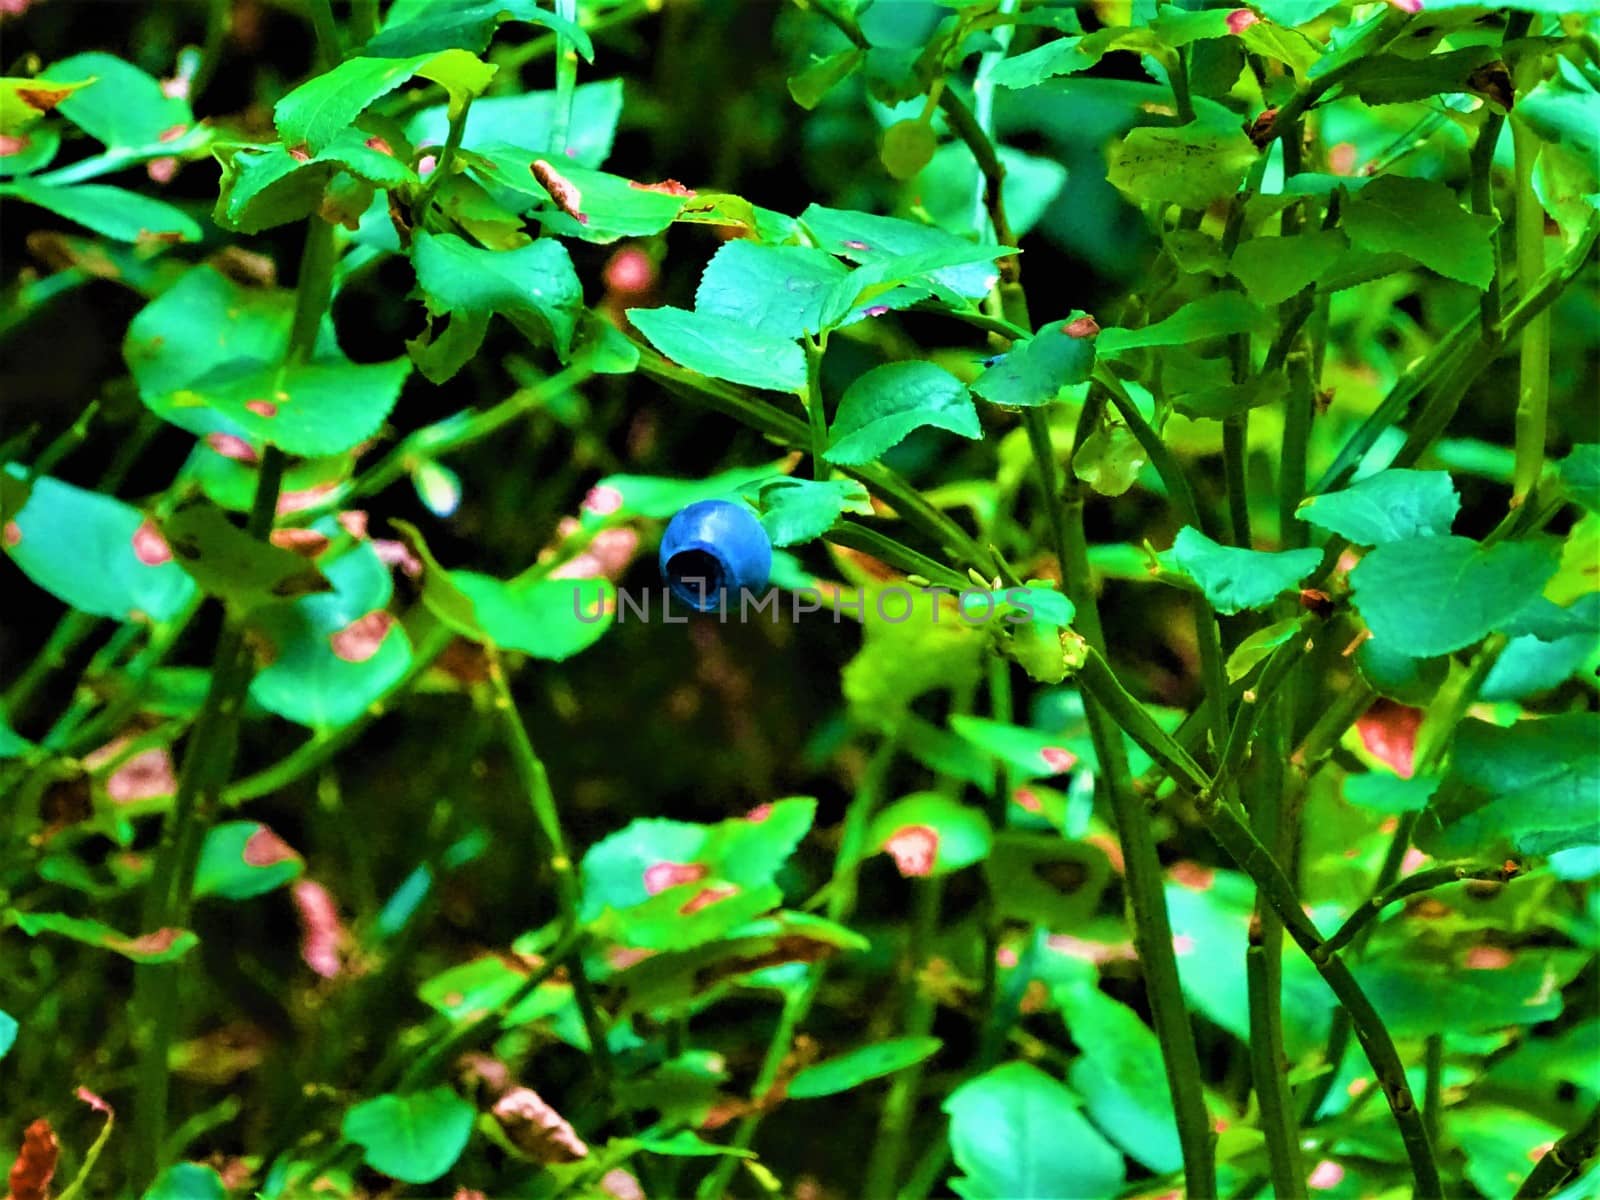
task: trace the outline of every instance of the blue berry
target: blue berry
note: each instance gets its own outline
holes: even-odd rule
[[[725,596],[736,603],[742,588],[755,592],[765,587],[771,570],[772,550],[770,538],[753,513],[743,505],[721,500],[705,500],[686,506],[671,519],[661,541],[658,560],[662,575],[674,595],[699,612],[717,611]]]

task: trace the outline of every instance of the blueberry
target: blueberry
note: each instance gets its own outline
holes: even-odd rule
[[[661,573],[675,596],[699,612],[717,611],[725,594],[736,602],[742,588],[757,591],[765,587],[771,570],[772,550],[770,538],[753,513],[741,504],[711,499],[686,506],[671,519],[660,543],[659,562]]]

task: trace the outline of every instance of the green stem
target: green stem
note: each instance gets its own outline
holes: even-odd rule
[[[1521,507],[1536,485],[1543,468],[1547,433],[1551,331],[1550,315],[1546,310],[1531,320],[1521,338],[1518,401],[1515,418],[1515,448],[1512,507]],[[1537,133],[1521,121],[1512,123],[1516,187],[1515,231],[1518,277],[1523,296],[1532,293],[1544,271],[1544,211],[1534,191],[1533,168],[1542,143]],[[1527,57],[1537,63],[1537,55]]]
[[[972,582],[969,577],[908,547],[870,527],[843,519],[827,532],[825,540],[861,551],[908,572],[921,575],[931,581],[960,590],[970,589]]]
[[[1322,949],[1323,954],[1332,954],[1351,944],[1362,930],[1378,917],[1386,907],[1415,895],[1441,887],[1469,880],[1504,882],[1518,874],[1517,870],[1503,867],[1485,868],[1466,866],[1442,866],[1414,873],[1384,888],[1352,913],[1334,934],[1324,941]]]
[[[470,99],[462,101],[459,109],[449,117],[446,140],[427,179],[424,183],[412,207],[412,224],[418,227],[422,225],[430,203],[438,189],[448,176],[454,158],[462,143],[467,117],[470,110]]]
[[[1110,682],[1101,695],[1084,696],[1096,758],[1098,783],[1110,803],[1126,866],[1126,891],[1136,945],[1177,1121],[1188,1195],[1200,1198],[1216,1194],[1213,1132],[1206,1107],[1199,1058],[1181,988],[1163,886],[1162,870],[1149,820],[1134,789],[1118,723],[1138,742],[1139,736],[1122,719],[1123,700],[1138,706],[1116,682],[1100,655],[1105,643],[1090,572],[1082,520],[1083,498],[1075,480],[1064,493],[1058,483],[1047,418],[1043,409],[1029,408],[1025,420],[1048,509],[1065,591],[1076,607],[1075,625],[1092,647],[1086,670]],[[1175,752],[1173,762],[1192,759],[1156,726]]]
[[[1600,1107],[1596,1107],[1583,1124],[1563,1137],[1539,1161],[1515,1193],[1515,1200],[1540,1200],[1579,1174],[1600,1151]]]
[[[343,52],[337,23],[332,12],[331,0],[307,0],[309,18],[314,31],[320,67],[325,71],[337,66],[342,59]]]
[[[1229,415],[1223,422],[1223,463],[1232,541],[1235,546],[1245,549],[1251,548],[1252,540],[1247,488],[1247,467],[1248,411]]]
[[[826,480],[829,470],[825,457],[829,444],[829,432],[821,385],[822,362],[828,337],[825,333],[815,339],[807,335],[804,343],[806,364],[806,388],[801,398],[807,413],[810,432],[810,446],[814,480]]]
[[[1305,494],[1307,481],[1307,457],[1314,405],[1315,382],[1309,356],[1297,353],[1289,362],[1289,390],[1285,403],[1284,427],[1280,452],[1278,483],[1278,512],[1279,540],[1284,549],[1301,548],[1309,543],[1309,528],[1306,522],[1297,520],[1295,515]]]
[[[495,709],[501,721],[506,742],[517,776],[529,799],[555,881],[556,898],[563,925],[563,936],[571,936],[582,929],[579,885],[545,767],[531,741],[514,700],[500,655],[486,648]],[[569,972],[575,999],[590,1045],[590,1058],[596,1074],[608,1093],[612,1088],[614,1076],[607,1034],[579,954],[572,955]]]
[[[352,39],[358,45],[363,44],[375,35],[379,22],[379,0],[352,0],[350,28]]]
[[[1400,1133],[1414,1176],[1414,1196],[1443,1197],[1442,1186],[1431,1143],[1406,1079],[1405,1070],[1386,1026],[1341,957],[1321,955],[1322,939],[1300,903],[1292,885],[1270,853],[1244,821],[1228,805],[1216,805],[1206,816],[1208,827],[1225,852],[1256,883],[1258,894],[1270,904],[1290,935],[1311,960],[1339,1000],[1385,1094]]]
[[[874,753],[846,811],[826,906],[827,919],[838,923],[847,920],[856,905],[856,881],[871,819],[880,800],[896,747],[893,737],[885,739]],[[770,1091],[791,1048],[794,1036],[820,991],[828,967],[826,961],[815,964],[805,984],[789,993],[751,1095],[758,1105]],[[724,1194],[740,1160],[728,1155],[703,1179],[696,1193],[698,1200],[716,1200]],[[759,1107],[742,1119],[730,1144],[741,1151],[752,1146],[765,1112]]]
[[[567,149],[577,74],[577,52],[570,37],[557,33],[556,98],[550,133],[550,149],[555,156],[564,156]],[[577,0],[554,0],[555,16],[574,24],[578,21]]]
[[[1442,1079],[1444,1059],[1444,1040],[1442,1034],[1432,1034],[1425,1039],[1425,1079],[1423,1117],[1430,1141],[1438,1146],[1442,1119]]]
[[[863,1195],[871,1197],[894,1197],[921,1088],[923,1065],[919,1063],[896,1073],[882,1111],[877,1139],[868,1164]],[[934,878],[912,880],[915,903],[906,957],[905,1000],[901,1034],[906,1037],[925,1037],[930,1033],[937,1010],[936,1001],[922,984],[921,975],[928,961],[939,917],[943,881]]]

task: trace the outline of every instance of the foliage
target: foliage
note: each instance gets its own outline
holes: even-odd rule
[[[1600,77],[1594,17],[1573,3],[1094,3],[1059,0],[382,0],[117,4],[16,0],[0,6],[10,74],[0,80],[0,549],[0,1140],[20,1147],[12,1194],[75,1196],[735,1196],[1595,1195],[1600,975],[1600,443],[1595,424]],[[664,563],[778,589],[758,609],[691,614],[662,589]]]

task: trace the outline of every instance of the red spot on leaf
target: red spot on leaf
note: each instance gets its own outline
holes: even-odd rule
[[[600,1179],[600,1187],[603,1192],[617,1200],[646,1200],[646,1195],[639,1181],[633,1174],[622,1168],[613,1168],[605,1173]]]
[[[153,182],[163,185],[170,183],[177,173],[180,164],[178,158],[169,156],[151,160],[146,166],[147,175]]]
[[[1330,171],[1337,176],[1350,176],[1355,174],[1358,156],[1358,148],[1351,142],[1339,142],[1330,147],[1328,153],[1328,160]]]
[[[255,464],[259,461],[258,456],[250,443],[241,438],[231,434],[216,432],[206,435],[204,440],[207,446],[220,455],[231,460],[251,465]]]
[[[1331,1160],[1324,1159],[1318,1163],[1308,1178],[1307,1185],[1311,1190],[1329,1190],[1339,1185],[1345,1177],[1345,1169]]]
[[[1171,878],[1183,887],[1196,891],[1210,891],[1215,883],[1215,869],[1185,859],[1174,864],[1170,871]]]
[[[281,862],[299,860],[299,854],[266,825],[262,825],[247,839],[241,856],[247,866],[261,868],[271,866]]]
[[[277,514],[282,515],[290,514],[319,506],[336,492],[339,485],[335,483],[328,483],[301,490],[284,492],[280,497],[277,507]]]
[[[273,545],[309,559],[315,558],[329,547],[331,540],[327,535],[313,529],[294,527],[285,527],[271,531],[270,540]]]
[[[613,946],[608,951],[606,957],[607,964],[615,971],[619,972],[627,970],[653,956],[657,952],[651,949],[639,947]]]
[[[546,1164],[571,1162],[587,1157],[590,1149],[568,1122],[547,1102],[529,1087],[514,1087],[507,1091],[494,1105],[492,1113],[510,1140],[529,1157]]]
[[[303,879],[294,884],[291,893],[302,927],[301,956],[314,972],[324,978],[334,978],[341,972],[343,965],[341,950],[347,938],[332,897],[326,888],[313,880]]]
[[[764,803],[751,809],[746,815],[745,819],[753,823],[763,823],[772,815],[773,807],[771,803]]]
[[[367,139],[364,144],[368,148],[383,154],[393,157],[394,153],[391,147],[384,138],[376,136]]]
[[[1526,1156],[1529,1161],[1535,1163],[1539,1161],[1554,1148],[1554,1141],[1545,1141],[1529,1149]]]
[[[1078,763],[1078,756],[1069,750],[1059,747],[1045,747],[1040,752],[1040,756],[1046,766],[1053,773],[1058,774],[1070,770]]]
[[[1020,807],[1029,812],[1038,813],[1042,812],[1042,803],[1035,792],[1027,788],[1020,788],[1015,791],[1013,799]]]
[[[655,895],[672,887],[701,880],[709,874],[708,866],[700,863],[687,863],[659,862],[647,867],[643,873],[643,884],[648,895]]]
[[[1179,956],[1186,956],[1192,953],[1197,945],[1194,938],[1186,934],[1177,934],[1172,938],[1174,952]]]
[[[864,310],[864,315],[870,318],[878,317],[886,314],[891,311],[890,307],[886,305],[875,305],[869,307]]]
[[[46,113],[52,110],[64,99],[72,93],[73,88],[17,87],[14,93],[19,100],[40,113]]]
[[[547,160],[541,159],[532,162],[530,171],[562,212],[586,225],[589,219],[581,210],[581,192],[579,188],[554,168]]]
[[[585,511],[602,516],[609,515],[619,510],[624,502],[624,497],[618,489],[610,486],[596,486],[587,493],[582,503],[582,507]]]
[[[165,927],[130,939],[115,939],[115,944],[111,947],[131,957],[137,958],[158,956],[169,952],[186,931],[178,928]]]
[[[373,539],[371,544],[380,561],[391,567],[396,567],[410,578],[420,578],[423,571],[423,565],[421,561],[405,543],[396,540],[384,539]]]
[[[645,183],[630,181],[630,187],[639,190],[658,193],[681,198],[694,198],[696,192],[677,181],[669,178],[655,183]]]
[[[378,609],[365,614],[329,636],[329,642],[336,657],[351,663],[362,663],[371,659],[378,651],[394,624],[394,618],[385,610]]]
[[[846,248],[859,251],[867,251],[870,247],[866,242],[854,239],[844,240],[843,244]]]
[[[274,417],[278,411],[278,407],[275,403],[262,399],[253,399],[246,402],[244,406],[248,411],[264,418]]]
[[[16,521],[7,521],[0,533],[0,538],[7,548],[15,547],[22,541],[22,532]]]
[[[1008,969],[1015,968],[1019,962],[1019,957],[1015,949],[1009,946],[1002,946],[996,950],[996,963],[1001,967]]]
[[[1501,970],[1511,966],[1515,959],[1515,955],[1505,948],[1491,945],[1481,945],[1470,948],[1464,959],[1464,965],[1470,970]]]
[[[1100,327],[1094,317],[1088,314],[1063,324],[1063,332],[1069,336],[1077,339],[1092,338],[1100,332]]]
[[[21,153],[31,146],[31,138],[26,135],[0,135],[0,157],[15,155]]]
[[[188,126],[183,124],[178,124],[168,127],[159,133],[158,138],[159,143],[167,143],[179,139],[187,132]]]
[[[711,905],[737,894],[738,889],[731,885],[713,885],[702,889],[693,897],[682,905],[679,910],[680,915],[690,916]]]
[[[298,162],[303,163],[311,161],[311,156],[306,146],[304,144],[289,148],[288,152],[291,158]]]
[[[172,552],[164,537],[152,520],[146,518],[136,529],[131,539],[134,552],[139,562],[148,566],[158,566],[171,561]]]
[[[368,525],[368,513],[363,510],[345,510],[337,514],[336,519],[342,529],[352,537],[359,540],[367,537]]]
[[[1424,11],[1423,0],[1388,0],[1391,6],[1403,12],[1410,14],[1416,14]]]
[[[50,1182],[54,1175],[59,1155],[59,1143],[50,1122],[40,1117],[24,1129],[20,1150],[9,1172],[8,1179],[11,1200],[46,1200]]]
[[[107,795],[114,803],[128,803],[173,795],[176,791],[177,781],[170,752],[164,747],[153,747],[130,758],[115,770],[106,783]]]
[[[1409,779],[1414,774],[1416,741],[1423,715],[1422,710],[1379,699],[1357,722],[1357,729],[1363,743],[1370,753],[1390,767],[1402,778]]]
[[[908,877],[925,877],[931,874],[937,859],[939,835],[935,829],[925,825],[911,825],[897,829],[886,841],[883,849],[891,855],[901,875]]]
[[[1247,7],[1230,11],[1226,18],[1226,25],[1229,33],[1236,36],[1240,34],[1246,29],[1260,22],[1261,18]]]

